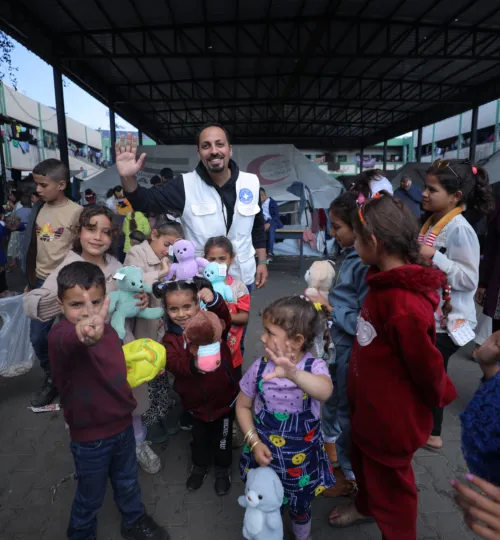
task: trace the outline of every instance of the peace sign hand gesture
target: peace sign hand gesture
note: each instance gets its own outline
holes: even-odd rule
[[[120,177],[134,177],[142,168],[147,155],[143,152],[137,160],[137,136],[132,137],[131,133],[128,133],[126,141],[124,135],[120,136],[120,141],[115,143],[116,163],[117,170]]]
[[[275,370],[263,376],[263,380],[268,381],[275,378],[285,378],[294,381],[297,372],[296,365],[292,360],[293,354],[290,346],[288,343],[286,349],[286,354],[283,353],[280,346],[274,341],[277,352],[277,354],[270,349],[266,347],[266,353],[275,365]]]
[[[75,329],[79,340],[84,344],[88,346],[92,346],[99,342],[103,335],[106,318],[110,303],[110,299],[107,295],[101,305],[94,305],[90,299],[87,290],[84,294],[85,304],[87,316],[77,322]]]

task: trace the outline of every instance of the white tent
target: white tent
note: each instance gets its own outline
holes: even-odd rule
[[[295,182],[301,182],[310,189],[312,193],[324,192],[325,197],[321,196],[314,196],[314,204],[318,207],[327,207],[332,198],[342,192],[342,186],[338,181],[320,169],[292,145],[235,145],[233,149],[233,158],[241,169],[256,174],[269,196],[278,201],[297,201],[297,197],[286,190]],[[139,173],[138,180],[141,185],[149,186],[149,182],[152,176],[159,175],[162,169],[168,167],[176,174],[183,173],[193,170],[197,166],[199,159],[194,145],[181,145],[175,146],[161,145],[140,147],[137,153],[146,152],[147,158],[143,170]],[[85,188],[91,188],[100,196],[104,196],[107,190],[120,183],[115,165],[85,182]],[[326,198],[330,198],[326,204]]]

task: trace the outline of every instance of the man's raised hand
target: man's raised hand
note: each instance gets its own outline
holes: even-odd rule
[[[147,154],[143,152],[137,160],[137,136],[133,136],[129,133],[125,139],[124,135],[120,136],[120,140],[115,143],[116,163],[117,170],[120,177],[134,177],[142,168]]]

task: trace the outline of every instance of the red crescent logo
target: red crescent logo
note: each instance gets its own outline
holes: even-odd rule
[[[267,178],[263,178],[260,172],[260,169],[263,163],[271,159],[281,157],[286,157],[280,154],[273,154],[271,155],[266,155],[258,157],[248,164],[247,168],[247,172],[257,175],[261,184],[266,185],[271,185],[283,180],[287,178],[290,175],[286,175],[282,177],[271,180]]]

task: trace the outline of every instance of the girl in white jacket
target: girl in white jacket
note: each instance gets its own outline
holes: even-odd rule
[[[427,171],[425,187],[422,204],[423,210],[432,213],[420,231],[421,255],[445,273],[450,291],[436,313],[437,347],[442,354],[446,371],[449,359],[459,348],[449,336],[452,326],[462,321],[474,329],[477,323],[474,295],[478,285],[480,253],[477,235],[466,218],[488,214],[493,208],[493,200],[486,170],[472,165],[468,160],[436,160]],[[434,412],[434,428],[427,444],[428,449],[439,450],[443,445],[441,437],[443,409],[436,408]]]

